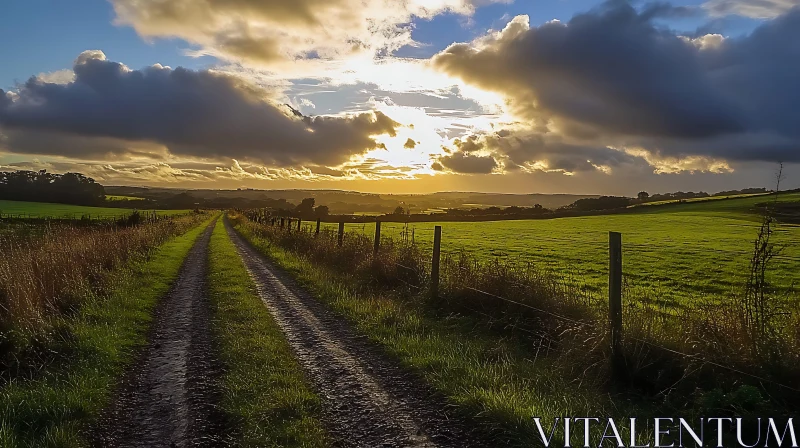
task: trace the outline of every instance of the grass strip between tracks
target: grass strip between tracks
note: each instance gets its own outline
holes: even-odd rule
[[[108,403],[118,379],[133,360],[136,348],[145,344],[152,317],[152,312],[157,303],[170,289],[190,249],[211,219],[162,245],[146,258],[141,258],[109,276],[113,286],[109,294],[88,297],[76,316],[64,319],[64,337],[53,350],[67,350],[66,362],[48,368],[32,379],[13,379],[0,387],[0,447],[75,447],[87,445],[86,432]]]
[[[264,304],[257,295],[254,284],[221,221],[212,234],[210,250],[209,283],[213,314],[213,327],[224,369],[221,406],[232,421],[235,446],[249,447],[316,447],[329,445],[319,417],[321,403],[308,384],[299,365],[293,356],[290,346]]]
[[[260,251],[296,278],[298,282],[353,323],[358,330],[382,346],[404,366],[421,375],[425,382],[444,395],[458,413],[478,423],[499,446],[539,446],[541,440],[532,417],[539,417],[549,425],[554,417],[593,415],[615,415],[625,412],[626,403],[618,401],[612,405],[600,391],[582,386],[563,377],[546,356],[539,357],[512,340],[507,340],[485,331],[479,323],[467,317],[436,318],[422,304],[406,298],[366,293],[323,267],[314,265],[260,237],[247,233],[245,228],[237,225],[237,230]]]

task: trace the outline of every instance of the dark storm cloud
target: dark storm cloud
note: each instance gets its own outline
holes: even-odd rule
[[[455,139],[453,143],[458,150],[465,153],[470,153],[478,151],[484,148],[484,144],[477,135],[472,135],[467,137],[459,139]]]
[[[1,89],[0,90],[0,110],[2,110],[6,107],[10,105],[12,101],[9,95]]]
[[[454,172],[465,174],[486,174],[491,173],[494,169],[498,167],[497,161],[491,156],[483,156],[468,154],[461,152],[457,152],[452,154],[439,157],[433,165],[433,170],[442,171],[444,166]]]
[[[640,14],[643,20],[647,20],[659,18],[664,19],[678,19],[695,17],[701,14],[700,8],[688,6],[674,6],[667,2],[654,2],[646,4]]]
[[[276,105],[267,100],[265,92],[241,79],[208,71],[196,71],[155,66],[140,70],[131,70],[119,63],[107,61],[101,52],[84,52],[74,66],[75,80],[67,84],[52,84],[33,78],[19,88],[16,99],[0,103],[0,127],[9,133],[40,132],[85,137],[100,137],[133,142],[155,142],[167,147],[172,154],[208,158],[235,158],[285,166],[306,163],[335,164],[377,146],[371,135],[384,134],[395,135],[395,128],[400,125],[380,112],[360,114],[348,117],[298,117],[287,107]]]
[[[164,159],[168,152],[164,146],[147,142],[134,142],[108,137],[88,137],[60,132],[45,131],[41,130],[33,132],[29,130],[9,129],[4,130],[0,129],[0,149],[11,153],[61,156],[79,159],[84,159],[117,161],[133,157],[142,157],[152,159]]]
[[[617,167],[622,165],[635,163],[638,159],[622,151],[604,147],[572,144],[563,142],[552,136],[546,136],[535,134],[517,134],[510,132],[502,132],[497,134],[482,136],[481,141],[494,153],[506,157],[510,163],[506,167],[520,166],[531,162],[542,161],[546,163],[548,169],[569,172],[597,170],[599,166],[610,167]]]
[[[602,148],[607,145],[638,147],[667,156],[697,155],[719,157],[733,160],[800,161],[800,84],[800,10],[796,9],[764,24],[746,37],[723,39],[717,36],[705,36],[693,41],[654,24],[652,19],[693,13],[667,4],[650,4],[638,10],[625,1],[611,1],[587,13],[576,15],[567,23],[554,22],[531,28],[523,17],[515,18],[501,33],[467,44],[454,44],[433,58],[433,65],[443,71],[483,88],[504,94],[513,112],[537,126],[583,144],[588,141]]]
[[[482,157],[489,166],[489,160],[502,160],[506,172],[523,168],[530,169],[535,164],[537,169],[570,173],[599,170],[644,163],[641,159],[622,151],[607,147],[566,143],[556,136],[539,134],[529,131],[518,131],[502,130],[491,134],[477,134],[453,141],[453,148],[448,148],[448,160],[437,159],[456,172],[457,169],[446,164],[452,161],[460,161],[471,156],[473,152],[481,150],[488,151],[491,156]]]

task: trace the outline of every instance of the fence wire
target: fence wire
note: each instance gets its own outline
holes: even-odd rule
[[[766,383],[772,384],[791,391],[800,393],[800,389],[730,366],[706,359],[699,355],[686,353],[652,342],[633,336],[626,336],[627,339],[643,344],[647,346],[706,364]],[[514,300],[470,286],[462,285],[463,288],[504,302],[526,308],[581,327],[593,326],[598,323],[580,320],[561,315],[520,301]],[[553,342],[547,335],[516,325],[512,324],[497,317],[472,308],[460,302],[459,306],[471,312],[488,318],[490,323],[494,321],[501,321],[504,326]],[[738,251],[708,247],[701,247],[694,252],[709,251],[738,256],[752,255],[752,251],[746,250]],[[627,248],[652,250],[652,246],[632,243],[628,243],[623,247]],[[773,258],[800,262],[800,258],[783,255],[778,252]],[[456,251],[454,252],[440,252],[443,258],[459,257],[464,251]],[[420,275],[416,269],[394,261],[395,266]],[[419,290],[424,290],[423,286],[414,285],[398,277],[400,281],[409,287]],[[532,287],[508,279],[509,284],[522,288]],[[432,260],[423,259],[418,261],[427,266],[432,266]],[[335,230],[324,228],[320,231],[335,234]],[[675,246],[690,246],[692,243],[675,243]],[[473,273],[464,267],[456,266],[461,270],[468,273]],[[445,270],[449,269],[450,265],[446,262],[443,266]],[[562,239],[562,240],[573,244],[577,241]],[[696,244],[691,246],[697,248]],[[362,225],[362,234],[364,229]]]

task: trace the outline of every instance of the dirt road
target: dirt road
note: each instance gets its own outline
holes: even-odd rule
[[[374,344],[355,334],[348,323],[313,298],[232,230],[226,221],[226,228],[257,286],[258,293],[285,334],[298,359],[323,400],[325,421],[337,446],[360,447],[460,447],[481,446],[469,428],[444,411],[444,403],[413,377],[386,358]]]
[[[258,293],[284,333],[298,360],[323,401],[323,419],[335,445],[345,447],[463,447],[483,446],[474,430],[445,411],[446,405],[419,380],[388,359],[379,347],[354,332],[349,323],[312,297],[283,272],[261,255],[226,223],[226,229],[256,284]],[[157,307],[148,345],[123,381],[116,398],[93,435],[93,445],[107,447],[208,447],[228,445],[225,439],[226,427],[222,414],[216,408],[221,367],[217,361],[210,326],[210,310],[207,291],[208,252],[213,223],[199,238],[190,252],[171,291]]]
[[[214,223],[199,238],[185,260],[178,277],[170,292],[157,307],[148,345],[141,355],[132,372],[127,375],[113,404],[104,417],[94,435],[94,445],[106,447],[153,447],[218,446],[224,432],[223,420],[214,407],[217,382],[220,370],[213,352],[210,328],[210,314],[206,284],[208,246]]]

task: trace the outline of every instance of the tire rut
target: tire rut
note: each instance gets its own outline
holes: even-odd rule
[[[354,331],[349,323],[314,298],[240,236],[225,219],[226,229],[256,284],[257,291],[284,333],[298,360],[317,390],[323,402],[323,417],[336,446],[359,447],[453,447],[486,446],[474,426],[453,417],[444,400],[422,383],[420,379],[391,361],[378,346]]]
[[[208,248],[215,221],[206,228],[189,252],[169,293],[156,307],[147,346],[140,355],[139,360],[124,378],[113,403],[102,418],[93,435],[93,445],[107,447],[162,447],[221,446],[225,426],[222,414],[215,406],[217,395],[216,386],[221,367],[214,352],[211,331],[211,313],[207,290]]]

